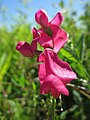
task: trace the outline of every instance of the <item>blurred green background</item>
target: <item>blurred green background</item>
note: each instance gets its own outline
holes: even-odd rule
[[[38,68],[37,61],[36,63],[36,58],[30,59],[32,58],[26,58],[17,52],[15,48],[18,41],[22,41],[23,40],[29,42],[33,41],[32,40],[31,26],[35,26],[38,28],[34,20],[34,15],[36,11],[40,8],[45,8],[50,17],[54,16],[58,10],[62,11],[64,16],[64,21],[61,27],[69,33],[69,39],[67,43],[64,48],[62,48],[58,54],[60,58],[69,63],[74,71],[78,74],[78,79],[73,81],[72,84],[75,84],[76,86],[80,86],[84,87],[87,91],[90,90],[90,34],[90,4],[89,0],[78,0],[77,3],[73,0],[67,0],[67,2],[64,0],[49,1],[45,0],[45,4],[41,1],[37,2],[37,0],[17,0],[16,2],[12,0],[16,6],[13,10],[13,5],[10,9],[10,13],[8,10],[8,6],[9,0],[1,0],[0,3],[0,120],[52,120],[51,117],[52,103],[50,95],[39,95],[39,91]],[[90,120],[90,95],[84,94],[79,90],[75,90],[74,88],[67,86],[71,94],[67,97],[62,95],[62,105],[60,99],[56,99],[55,110],[55,120]],[[50,6],[50,8],[44,7],[46,6]],[[19,1],[20,6],[17,6]],[[30,11],[31,16],[28,15]],[[29,5],[32,4],[32,7]],[[63,112],[62,109],[60,109],[63,108]],[[33,19],[32,17],[33,14]]]

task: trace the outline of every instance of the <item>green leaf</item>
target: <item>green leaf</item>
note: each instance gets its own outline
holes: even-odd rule
[[[69,49],[64,48],[63,47],[60,51],[61,54],[70,60],[76,62],[78,62],[78,58],[75,57],[77,56],[73,53],[71,53],[71,49],[69,52]]]
[[[83,66],[84,65],[79,62],[76,63],[72,62],[71,66],[72,66],[75,71],[76,71],[79,76],[77,76],[83,78],[88,79],[90,77],[89,72],[88,74],[87,69]]]
[[[37,43],[37,46],[38,50],[43,51],[44,49],[41,45]]]
[[[77,55],[78,55],[80,60],[82,61],[83,60],[84,52],[84,45],[85,47],[84,39],[84,35],[82,34],[78,42],[77,43],[77,49],[76,47]]]
[[[59,2],[59,6],[62,8],[64,8],[64,2],[62,0]]]
[[[3,64],[2,62],[3,66],[1,64],[2,67],[0,69],[0,82],[2,80],[10,65],[10,64],[12,57],[12,51],[11,54],[10,52],[8,56],[7,53],[5,53],[3,54],[2,58],[3,60]],[[4,55],[5,54],[5,57]]]
[[[0,69],[1,69],[4,63],[4,59],[5,60],[7,55],[6,54],[2,54],[1,58],[0,59]]]

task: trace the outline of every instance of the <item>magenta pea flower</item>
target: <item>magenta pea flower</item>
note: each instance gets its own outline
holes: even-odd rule
[[[41,25],[41,28],[38,30],[41,35],[41,36],[38,42],[41,43],[39,44],[45,48],[51,48],[57,53],[64,45],[67,41],[68,39],[67,33],[62,29],[59,27],[62,23],[63,19],[63,17],[61,13],[59,11],[54,18],[53,18],[49,23],[47,14],[44,10],[40,9],[42,10],[37,11],[35,15],[35,19],[37,22],[37,23]]]
[[[40,93],[43,94],[51,93],[53,97],[58,98],[60,94],[69,95],[69,92],[67,88],[66,87],[67,84],[72,81],[72,80],[77,78],[75,71],[74,73],[73,71],[68,63],[63,61],[64,60],[59,59],[58,55],[57,57],[57,52],[62,48],[67,41],[68,39],[67,33],[62,29],[60,27],[61,23],[62,25],[63,18],[62,14],[59,12],[57,13],[53,19],[49,22],[47,14],[44,10],[40,9],[42,10],[37,11],[35,15],[35,20],[36,18],[37,23],[41,25],[41,28],[38,30],[37,31],[34,27],[32,30],[33,35],[33,39],[30,45],[29,43],[20,41],[17,45],[16,48],[20,53],[27,57],[35,57],[37,54],[38,58],[37,61],[40,62],[41,62],[38,67],[38,74],[40,82]],[[39,43],[43,48],[44,46],[44,52],[38,50],[37,47],[37,43]]]
[[[56,53],[52,50],[47,48],[48,49],[45,49],[43,53],[39,55],[38,60],[38,62],[42,62],[39,66],[38,73],[40,81],[40,93],[43,94],[51,93],[55,98],[59,97],[60,94],[69,95],[69,93],[65,85],[72,81],[72,80],[77,78],[76,74],[74,73],[68,63],[61,60],[59,58]]]
[[[42,52],[40,51],[38,51],[37,48],[37,43],[40,38],[40,36],[36,29],[34,28],[32,29],[33,35],[33,39],[30,45],[29,43],[22,41],[18,42],[17,47],[16,45],[16,50],[17,50],[26,57],[35,57],[33,56],[38,55]]]

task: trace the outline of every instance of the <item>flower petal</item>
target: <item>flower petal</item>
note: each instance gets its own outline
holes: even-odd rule
[[[32,31],[33,35],[33,39],[38,38],[36,37],[40,37],[40,35],[37,29],[35,28],[33,28]]]
[[[45,87],[44,83],[46,76],[46,70],[44,62],[42,65],[41,63],[38,67],[38,74],[40,82],[40,92],[41,94],[45,94],[49,92],[50,88],[49,90],[49,86],[46,85]],[[43,87],[43,85],[44,85],[44,86]]]
[[[54,25],[51,25],[50,27],[53,33],[54,49],[54,53],[55,51],[56,53],[64,46],[68,39],[67,33],[62,29]]]
[[[43,63],[39,65],[38,68],[38,74],[40,81],[44,82],[42,81],[45,79],[46,75],[46,71],[45,64]]]
[[[40,40],[39,38],[38,42],[42,47],[47,48],[53,48],[56,53],[62,48],[67,41],[68,39],[67,33],[62,29],[57,26],[53,25],[50,25],[50,30],[51,28],[53,35],[52,33],[52,37],[51,37],[42,29],[40,29],[39,28],[38,33],[40,33]],[[54,48],[52,47],[54,46]],[[53,44],[54,42],[54,45]]]
[[[65,86],[62,82],[63,81],[59,81],[61,80],[56,76],[52,74],[51,74],[47,76],[44,81],[42,85],[41,86],[40,93],[42,94],[46,94],[50,92],[52,93],[50,94],[54,95],[52,96],[56,98],[59,97],[60,94],[69,95],[69,93],[66,87]]]
[[[31,49],[34,53],[37,49],[37,43],[40,38],[41,37],[36,37],[38,38],[33,39],[31,43]]]
[[[69,93],[66,87],[64,86],[71,81],[76,78],[76,75],[72,70],[68,63],[63,61],[59,59],[57,55],[52,49],[46,48],[42,54],[40,54],[40,56],[38,58],[38,62],[44,62],[39,65],[38,73],[40,81],[40,93],[42,94],[46,94],[50,92],[51,92],[52,95],[56,98],[61,94],[68,95]]]
[[[50,24],[57,25],[55,26],[60,26],[64,18],[63,17],[61,13],[62,12],[58,12],[55,17],[51,20]]]
[[[18,43],[16,47],[17,50],[26,57],[33,57],[32,48],[31,50],[31,45],[26,42],[21,42],[23,41],[19,42]]]
[[[68,63],[61,60],[60,60],[55,52],[52,51],[54,50],[47,49],[46,48],[44,52],[45,60],[45,65],[47,72],[46,70],[47,73],[45,74],[50,74],[50,73],[55,75],[58,76],[63,83],[66,84],[72,81],[72,80],[77,78],[76,74],[74,73]]]
[[[38,51],[37,48],[37,43],[40,38],[41,37],[36,37],[38,38],[33,39],[31,43],[31,46],[30,44],[26,42],[21,42],[23,41],[19,42],[18,43],[16,47],[17,50],[26,57],[34,57],[34,55],[38,55],[42,52],[40,51]]]
[[[45,58],[44,53],[41,53],[37,59],[37,62],[44,62],[45,60]]]
[[[42,47],[47,48],[52,48],[53,44],[52,46],[52,38],[46,33],[45,32],[43,29],[39,29],[38,31],[40,34],[40,38],[38,42]]]
[[[39,25],[40,24],[43,28],[44,27],[48,24],[48,17],[46,12],[42,9],[40,9],[40,10],[36,12],[35,17],[35,19]]]

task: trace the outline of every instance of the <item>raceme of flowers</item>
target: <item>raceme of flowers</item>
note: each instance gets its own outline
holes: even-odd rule
[[[67,62],[65,62],[59,58],[57,54],[58,52],[64,45],[67,41],[68,40],[68,36],[66,32],[61,28],[60,27],[64,18],[63,17],[61,13],[62,12],[58,12],[55,16],[51,21],[48,20],[48,16],[46,12],[42,9],[41,9],[36,12],[35,17],[36,22],[41,26],[41,28],[37,30],[38,29],[34,28],[32,30],[33,35],[33,39],[31,43],[31,44],[22,41],[18,42],[17,46],[16,47],[17,50],[26,57],[30,57],[32,58],[36,56],[38,56],[37,61],[38,62],[40,63],[38,67],[38,74],[40,82],[40,94],[44,94],[51,93],[54,98],[58,98],[60,94],[69,95],[69,92],[67,88],[66,89],[66,84],[67,84],[72,81],[72,80],[77,78],[75,71],[74,73],[70,66]],[[39,43],[44,49],[44,51],[41,51],[37,50],[37,43]]]

